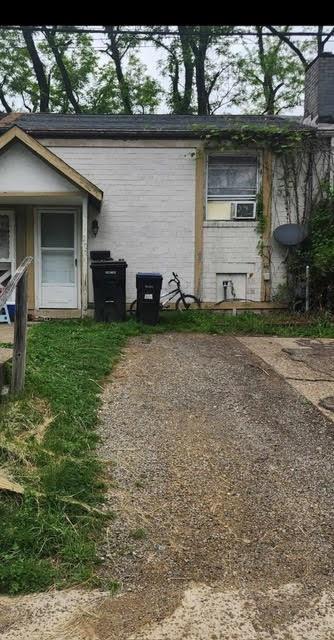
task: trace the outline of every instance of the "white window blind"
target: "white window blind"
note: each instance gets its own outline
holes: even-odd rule
[[[235,200],[255,198],[257,190],[257,158],[254,156],[210,156],[208,164],[208,198],[213,200],[226,199]]]

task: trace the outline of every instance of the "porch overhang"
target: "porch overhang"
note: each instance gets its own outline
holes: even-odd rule
[[[11,146],[19,142],[31,152],[74,186],[88,196],[88,200],[93,204],[96,209],[100,210],[103,197],[103,191],[65,162],[55,154],[41,144],[17,126],[13,126],[8,131],[1,135],[0,140],[0,154],[7,150]],[[29,195],[19,191],[14,194],[11,192],[6,193],[0,193],[0,196],[5,196],[12,197],[15,195],[17,198]]]

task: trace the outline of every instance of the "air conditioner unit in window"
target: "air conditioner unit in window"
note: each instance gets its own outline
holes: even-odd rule
[[[241,201],[239,202],[233,202],[234,206],[233,219],[244,219],[246,220],[255,219],[256,209],[256,201]]]

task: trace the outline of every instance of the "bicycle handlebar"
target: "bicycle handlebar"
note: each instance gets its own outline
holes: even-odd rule
[[[175,282],[179,287],[180,285],[180,280],[178,276],[175,272],[172,272],[173,278],[169,280],[168,284],[172,283],[170,282]]]

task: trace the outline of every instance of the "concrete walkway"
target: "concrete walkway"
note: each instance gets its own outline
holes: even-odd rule
[[[271,337],[241,337],[237,339],[277,372],[293,387],[303,396],[312,403],[330,419],[334,421],[334,339],[318,339]],[[333,411],[326,409],[322,404],[326,398],[332,398]]]
[[[10,325],[4,323],[0,323],[0,344],[3,343],[10,344],[8,343],[13,343],[14,337],[14,322]]]

